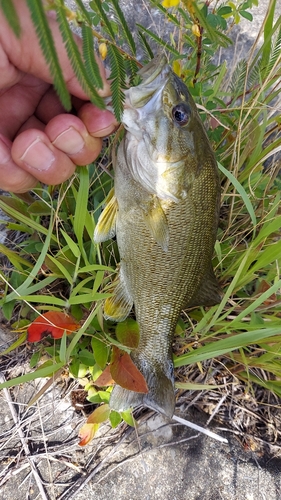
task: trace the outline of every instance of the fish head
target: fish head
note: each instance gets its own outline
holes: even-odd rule
[[[150,192],[157,195],[161,199],[169,198],[177,202],[185,191],[184,186],[190,184],[193,178],[197,175],[207,150],[207,155],[212,155],[207,137],[191,94],[181,79],[175,74],[167,63],[166,58],[162,56],[152,60],[149,64],[140,70],[140,75],[143,79],[140,84],[127,90],[125,105],[122,121],[127,131],[126,138],[126,154],[129,158],[128,165],[134,178],[139,182]],[[178,192],[177,186],[182,190]]]

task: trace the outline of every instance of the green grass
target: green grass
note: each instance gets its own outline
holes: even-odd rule
[[[247,61],[238,63],[230,81],[225,64],[218,67],[213,65],[210,57],[226,44],[231,25],[246,14],[250,2],[241,3],[234,13],[226,1],[224,11],[217,11],[217,20],[208,17],[204,9],[194,13],[183,7],[164,13],[166,25],[173,25],[171,62],[185,80],[198,104],[219,164],[222,184],[222,209],[214,260],[216,272],[224,292],[222,303],[210,309],[197,308],[182,317],[179,324],[174,361],[176,368],[214,358],[227,360],[227,368],[243,381],[253,382],[281,396],[280,378],[281,374],[281,279],[280,275],[281,255],[280,226],[281,228],[279,162],[273,158],[281,152],[279,87],[281,67],[281,20],[273,21],[275,2],[270,0],[268,13],[263,26],[263,37],[256,41]],[[48,310],[64,310],[70,312],[81,324],[81,330],[60,341],[46,341],[35,347],[31,366],[39,370],[7,382],[9,386],[59,371],[62,366],[68,366],[71,375],[80,379],[89,392],[89,400],[95,403],[108,402],[110,389],[98,390],[94,383],[110,359],[111,345],[120,345],[115,336],[115,326],[102,318],[102,302],[109,294],[118,261],[118,251],[115,242],[98,245],[93,244],[94,228],[102,208],[102,202],[112,187],[111,164],[108,173],[102,170],[98,160],[94,165],[78,168],[73,178],[57,188],[36,189],[34,201],[25,201],[14,195],[9,198],[0,196],[0,208],[10,216],[13,221],[7,223],[7,228],[19,231],[27,237],[22,242],[10,248],[1,245],[0,249],[12,266],[0,275],[0,305],[7,320],[17,317],[12,326],[21,334],[38,315]],[[205,27],[202,41],[202,57],[198,59],[198,40],[192,34],[192,26],[197,18],[198,25]],[[117,31],[117,45],[124,35],[124,26],[114,27]],[[42,354],[48,354],[50,361],[47,366],[41,364]],[[269,375],[265,381],[259,375],[259,370],[265,370]],[[176,55],[190,53],[188,60]],[[159,45],[164,47],[165,42],[160,40]],[[264,163],[270,159],[266,169]]]

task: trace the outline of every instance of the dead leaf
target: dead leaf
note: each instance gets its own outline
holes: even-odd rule
[[[110,371],[110,365],[108,365],[98,378],[94,381],[94,384],[99,387],[103,387],[108,386],[115,384],[115,382],[112,377]]]
[[[78,436],[80,440],[78,444],[80,446],[84,446],[86,445],[92,440],[100,425],[101,424],[92,424],[86,423],[80,428]]]
[[[87,424],[99,424],[105,421],[109,418],[110,409],[108,404],[103,404],[94,410],[89,416],[87,420]]]

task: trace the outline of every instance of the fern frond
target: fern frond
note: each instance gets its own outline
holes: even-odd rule
[[[21,33],[20,21],[13,3],[12,1],[2,0],[0,0],[0,9],[1,9],[9,24],[15,34],[17,38],[19,38]]]
[[[172,46],[159,37],[154,33],[140,24],[136,23],[136,25],[141,31],[145,33],[156,42],[163,48],[167,50],[179,58],[181,58],[182,57],[180,53]]]
[[[85,64],[85,68],[88,74],[90,81],[92,81],[94,86],[98,88],[102,88],[103,84],[98,65],[94,54],[92,29],[83,23],[82,28],[82,41],[83,57]]]
[[[280,28],[276,39],[272,49],[271,52],[267,67],[267,73],[268,75],[280,57],[281,49],[281,28]]]
[[[71,110],[71,102],[70,95],[67,89],[59,62],[53,39],[51,31],[49,27],[47,18],[45,14],[42,2],[34,2],[34,0],[26,0],[36,32],[45,60],[49,67],[50,73],[53,79],[53,84],[62,104],[66,110]]]
[[[63,2],[63,0],[59,0],[61,1],[61,5],[56,7],[57,17],[61,34],[64,42],[68,57],[76,77],[80,84],[82,88],[89,98],[95,105],[103,109],[105,106],[103,99],[99,95],[94,87],[94,81],[91,80],[84,66],[84,63],[82,59],[66,17]]]
[[[115,115],[118,121],[121,121],[124,106],[125,96],[122,90],[125,86],[126,78],[126,74],[124,60],[120,54],[117,48],[113,45],[109,45],[108,50],[108,54],[110,61],[111,72],[110,77],[111,83],[112,99],[112,103]]]
[[[104,31],[115,41],[115,34],[110,22],[108,18],[108,15],[103,8],[101,0],[92,0],[90,3],[91,8],[98,14],[102,21],[102,26]]]
[[[132,59],[125,59],[124,61],[126,72],[129,76],[130,77],[129,84],[130,86],[133,85],[133,82],[136,75],[140,68],[138,66],[136,62]]]
[[[122,29],[122,34],[131,50],[133,55],[136,55],[136,47],[135,42],[132,35],[129,27],[122,11],[120,8],[119,4],[119,0],[111,0],[111,2],[114,8],[117,17],[118,25],[119,23]]]
[[[258,84],[262,81],[261,71],[260,62],[261,64],[261,59],[260,59],[257,64],[253,66],[250,70],[248,80],[248,84],[250,88]]]
[[[236,95],[240,94],[243,90],[245,82],[245,80],[247,72],[247,62],[243,59],[239,61],[234,70],[230,84],[230,89],[233,94]]]
[[[145,37],[141,32],[142,31],[138,30],[138,36],[142,47],[148,59],[149,60],[153,59],[154,56],[153,52],[150,47]]]

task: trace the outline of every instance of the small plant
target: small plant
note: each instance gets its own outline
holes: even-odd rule
[[[111,68],[112,103],[116,116],[120,120],[124,99],[123,89],[137,83],[139,62],[135,55],[141,49],[143,63],[152,58],[157,50],[165,51],[175,72],[185,81],[197,103],[220,167],[222,184],[222,211],[214,260],[224,293],[222,303],[208,310],[196,308],[183,315],[178,324],[174,360],[176,369],[192,363],[202,366],[203,361],[214,357],[219,358],[242,380],[252,381],[281,396],[280,382],[281,330],[280,262],[281,244],[279,233],[281,227],[279,164],[275,158],[281,150],[279,106],[280,100],[281,42],[281,20],[274,21],[275,2],[271,0],[263,26],[263,42],[256,41],[248,59],[239,61],[230,76],[225,62],[218,66],[213,62],[215,54],[232,43],[230,36],[231,28],[240,22],[241,17],[252,20],[249,9],[258,2],[208,2],[165,0],[161,3],[151,0],[149,6],[162,14],[166,37],[137,23],[138,47],[117,0],[92,0],[88,11],[81,0],[76,0],[77,11],[70,11],[63,1],[50,1],[46,5],[56,11],[69,55],[78,78],[94,103],[103,106],[97,92],[100,82],[92,50],[94,40],[103,57],[107,57]],[[15,248],[0,247],[10,265],[0,275],[1,307],[7,321],[17,317],[12,326],[21,334],[19,342],[24,342],[28,331],[30,341],[39,341],[29,362],[35,371],[4,384],[9,386],[42,376],[50,376],[67,366],[71,377],[77,377],[88,393],[88,400],[94,403],[104,403],[89,418],[81,433],[81,444],[87,444],[100,423],[108,418],[114,427],[122,418],[133,425],[132,416],[109,411],[108,403],[113,380],[127,379],[128,388],[133,389],[132,378],[142,385],[141,374],[133,376],[128,354],[138,340],[137,326],[132,318],[117,326],[102,317],[102,303],[110,294],[118,259],[118,249],[113,241],[98,246],[93,243],[93,232],[105,198],[109,196],[113,184],[109,142],[98,162],[87,167],[79,167],[71,180],[56,188],[35,189],[32,197],[0,196],[0,208],[11,218],[6,229],[19,231],[26,236]],[[39,2],[28,2],[34,23],[58,92],[65,107],[69,109],[68,94],[62,79],[46,23],[44,10]],[[69,21],[81,27],[84,47],[82,58],[74,47]],[[20,32],[15,11],[10,22],[16,32]],[[5,14],[10,20],[12,4],[2,3]],[[179,388],[189,388],[188,382],[178,382]],[[41,363],[42,354],[47,354],[50,360]],[[264,369],[269,375],[266,380],[261,377]],[[106,161],[106,171],[98,166]],[[50,335],[47,340],[42,338],[47,331]]]

